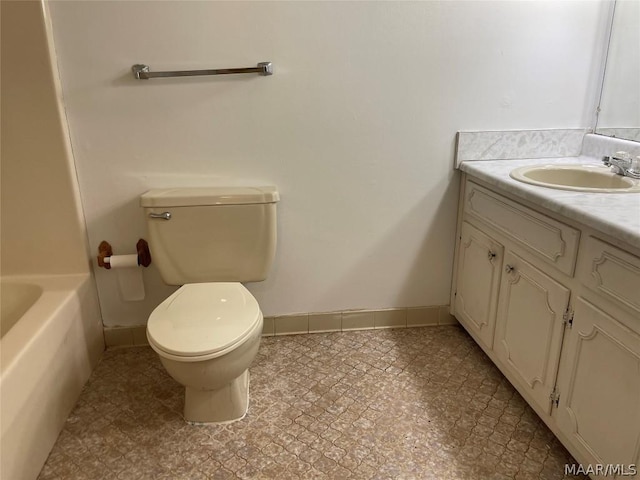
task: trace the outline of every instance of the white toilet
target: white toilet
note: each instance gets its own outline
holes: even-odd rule
[[[186,388],[184,416],[187,421],[202,423],[222,423],[241,419],[247,413],[249,394],[249,367],[257,353],[262,332],[263,317],[256,299],[240,282],[261,281],[265,279],[274,258],[276,243],[276,204],[280,196],[274,187],[212,187],[208,188],[182,188],[150,190],[141,196],[140,205],[144,207],[149,233],[149,243],[153,260],[165,282],[171,285],[182,285],[178,290],[160,304],[150,315],[147,326],[147,337],[151,346],[158,354],[168,373]]]

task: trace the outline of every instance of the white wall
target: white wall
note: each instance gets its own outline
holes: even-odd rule
[[[506,129],[586,127],[590,121],[604,39],[606,8],[603,2],[172,2],[53,2],[50,7],[92,250],[103,238],[111,242],[117,253],[130,253],[138,237],[147,234],[137,197],[148,188],[171,185],[274,184],[281,190],[278,255],[268,280],[250,286],[266,315],[350,309],[447,304],[452,264],[458,179],[452,170],[454,136],[458,129]],[[114,272],[99,271],[97,276],[106,326],[144,324],[150,311],[170,292],[153,268],[145,272],[148,300],[136,304],[119,301]],[[267,59],[275,64],[273,77],[249,76],[133,81],[129,68],[135,63],[148,63],[154,70],[250,66]]]
[[[78,186],[71,156],[67,126],[62,115],[58,77],[51,61],[42,6],[40,2],[23,2],[1,1],[1,83],[1,120],[2,128],[1,157],[1,269],[3,275],[89,273],[89,263],[86,253],[86,234],[80,206]]]

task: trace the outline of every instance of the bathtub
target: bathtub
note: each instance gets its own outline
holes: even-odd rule
[[[99,360],[104,349],[101,319],[94,284],[89,274],[75,275],[21,276],[0,278],[0,328],[2,335],[0,339],[0,439],[1,463],[0,478],[13,479],[32,479],[36,478],[94,366]]]

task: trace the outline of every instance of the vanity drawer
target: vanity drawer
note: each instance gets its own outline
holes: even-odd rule
[[[617,303],[621,304],[636,312],[640,312],[640,258],[606,243],[594,237],[589,236],[584,243],[584,251],[581,255],[581,260],[577,275],[580,281],[590,289]]]
[[[465,200],[465,213],[481,220],[522,245],[536,255],[567,275],[572,276],[574,271],[580,235],[579,231],[562,223],[534,211],[467,180]]]

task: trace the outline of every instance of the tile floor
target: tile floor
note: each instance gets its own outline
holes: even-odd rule
[[[457,326],[333,333],[264,338],[251,371],[251,404],[245,419],[225,426],[191,426],[182,421],[183,389],[166,374],[155,353],[147,347],[108,350],[90,379],[41,472],[38,479],[230,479],[234,478],[269,479],[563,479],[565,464],[573,459],[465,332]]]

